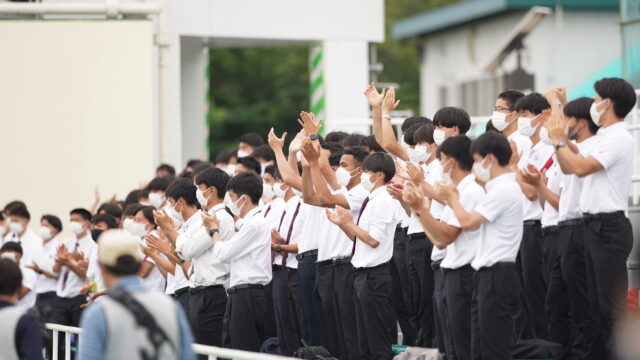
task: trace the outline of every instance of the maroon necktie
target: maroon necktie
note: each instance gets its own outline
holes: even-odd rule
[[[67,267],[65,273],[63,277],[62,290],[64,290],[66,285],[67,280],[69,275],[70,270]],[[79,243],[77,239],[76,242],[74,249],[74,252],[77,251],[77,250]]]
[[[278,230],[278,234],[280,231],[280,229],[283,222],[284,218],[286,214],[286,210],[283,210],[283,212],[279,223]],[[271,258],[271,259],[272,264],[275,258],[275,251],[272,251]]]
[[[369,197],[367,197],[363,202],[361,207],[359,215],[356,224],[359,225],[359,222],[364,211],[369,201]],[[351,256],[352,258],[355,253],[355,250],[356,246],[357,238],[354,238]]]
[[[288,233],[286,240],[286,244],[288,245],[289,244],[292,233],[294,223],[297,217],[300,207],[300,202],[298,202],[297,206],[289,226]],[[282,266],[285,267],[288,254],[288,253],[284,252]]]

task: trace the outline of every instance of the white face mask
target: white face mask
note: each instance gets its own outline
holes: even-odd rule
[[[286,185],[282,183],[274,183],[273,186],[273,191],[276,197],[282,199],[284,198],[286,193],[286,189],[281,188]]]
[[[132,226],[134,223],[133,219],[129,218],[125,218],[123,221],[123,230],[124,230],[132,234],[133,234],[132,227]]]
[[[524,136],[531,137],[535,132],[540,125],[539,123],[536,127],[532,127],[531,123],[535,120],[538,116],[532,118],[528,117],[519,117],[518,120],[518,131]]]
[[[247,151],[243,150],[238,150],[237,152],[237,156],[238,158],[245,157],[250,155]]]
[[[236,165],[234,164],[228,164],[225,170],[225,171],[229,176],[233,176],[235,175]]]
[[[604,99],[597,103],[595,102],[594,101],[591,105],[590,110],[590,114],[593,121],[596,126],[601,126],[601,117],[605,111],[607,109],[604,109],[600,111],[597,110],[598,107],[604,103],[606,99]]]
[[[486,169],[483,165],[483,163],[487,160],[487,156],[484,159],[479,162],[473,164],[473,171],[476,177],[485,183],[491,180],[491,169],[492,165],[490,162]]]
[[[9,227],[12,232],[16,234],[21,234],[24,230],[23,224],[19,222],[9,221]]]
[[[366,190],[370,192],[374,187],[377,182],[371,182],[371,176],[373,176],[373,174],[364,173],[364,171],[361,175],[361,183],[362,185],[365,189]]]
[[[146,225],[147,224],[133,222],[130,226],[130,230],[128,230],[131,234],[141,238],[142,237],[147,234]]]
[[[1,254],[0,253],[0,258],[3,259],[8,259],[16,263],[17,263],[17,258],[16,253],[12,251],[8,251]]]
[[[499,131],[502,131],[508,127],[509,123],[505,121],[508,114],[502,113],[503,112],[494,111],[492,115],[492,123],[495,128]]]
[[[49,227],[45,226],[41,226],[40,229],[39,233],[43,240],[48,240],[52,238],[52,231]]]
[[[236,202],[233,202],[228,192],[225,196],[224,202],[225,206],[229,208],[229,209],[235,217],[236,216],[240,215],[242,207],[243,205],[244,207],[244,202],[241,207],[238,204],[241,200],[244,195],[239,198],[238,198]]]
[[[265,184],[263,184],[263,196],[269,199],[271,199],[275,196],[274,187],[273,185]]]
[[[540,137],[540,141],[541,141],[545,144],[550,145],[554,144],[553,143],[548,134],[548,131],[545,127],[541,128],[539,135]]]
[[[354,177],[350,174],[358,169],[359,168],[357,168],[352,171],[351,172],[342,167],[341,167],[336,170],[336,180],[341,187],[345,187],[349,184],[350,180]]]
[[[196,190],[196,197],[200,205],[203,209],[206,209],[208,202],[208,201],[211,196],[207,197],[204,196],[204,191],[201,190],[198,187]],[[205,191],[207,191],[211,188],[207,188]]]
[[[150,204],[157,209],[160,209],[165,201],[165,197],[164,194],[157,192],[150,192],[148,197],[149,201]]]
[[[436,145],[439,146],[445,141],[446,137],[446,133],[444,130],[436,129],[435,129],[433,134],[433,138]]]
[[[449,159],[443,164],[441,166],[443,170],[443,177],[445,181],[446,182],[448,183],[452,181],[451,179],[453,168],[452,166],[449,171],[444,171],[444,169],[451,161],[451,159]]]
[[[427,152],[427,146],[421,145],[416,145],[414,149],[408,148],[407,151],[409,157],[411,162],[416,163],[426,162],[429,158],[431,156],[431,152]]]
[[[184,219],[182,214],[176,210],[175,206],[170,206],[168,203],[167,208],[169,215],[173,218],[175,227],[176,226],[180,226],[184,223]],[[177,201],[176,204],[177,206]]]
[[[74,235],[78,235],[82,234],[85,230],[84,226],[81,222],[75,221],[71,221],[70,224],[70,229]]]

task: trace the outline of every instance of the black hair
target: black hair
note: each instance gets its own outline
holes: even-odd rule
[[[117,258],[115,266],[109,265],[105,265],[105,268],[111,273],[117,276],[122,276],[133,275],[137,274],[141,266],[141,262],[137,261],[133,256],[129,255],[122,255]]]
[[[368,151],[380,152],[384,152],[384,150],[379,144],[376,140],[374,135],[370,135],[365,138],[362,142],[361,147],[366,147],[370,150]]]
[[[15,200],[6,204],[3,210],[1,211],[5,212],[10,213],[12,209],[21,207],[26,208],[26,204],[23,202],[19,200]]]
[[[513,111],[515,105],[517,101],[525,95],[521,92],[517,90],[508,90],[501,92],[498,96],[498,98],[506,101],[509,107],[509,109]]]
[[[55,228],[60,232],[62,232],[63,228],[62,222],[61,221],[57,216],[49,214],[46,214],[41,217],[41,221],[46,220],[49,224]]]
[[[125,207],[131,204],[139,203],[137,202],[139,201],[142,191],[143,190],[136,189],[134,190],[133,190],[126,196],[125,201]]]
[[[169,175],[175,175],[176,172],[174,167],[168,164],[161,164],[156,168],[156,172],[161,171],[165,171],[169,173]]]
[[[126,207],[123,213],[123,216],[135,216],[135,214],[144,206],[138,203],[134,203],[136,204],[131,204]]]
[[[235,157],[237,157],[236,152],[236,150],[222,150],[222,151],[218,153],[215,159],[215,163],[221,163],[228,164],[231,159]]]
[[[227,173],[222,170],[218,168],[212,168],[201,171],[196,177],[196,185],[204,184],[208,188],[212,186],[216,188],[218,198],[223,199],[226,193],[226,187],[230,177]]]
[[[265,168],[264,174],[268,174],[272,176],[274,179],[279,180],[283,180],[278,168],[276,165],[270,165]]]
[[[414,124],[414,125],[410,127],[404,132],[403,137],[404,142],[408,145],[417,145],[414,141],[414,134],[416,130],[426,125],[424,124]]]
[[[0,248],[0,252],[6,251],[10,251],[19,253],[19,254],[23,255],[23,249],[21,245],[17,242],[12,241],[8,241]]]
[[[181,197],[184,199],[187,205],[194,206],[198,206],[199,204],[196,195],[196,186],[194,185],[192,180],[186,179],[179,179],[170,185],[165,194],[166,198],[173,198],[177,203]]]
[[[499,132],[498,129],[494,127],[491,119],[489,119],[485,127],[485,132]]]
[[[401,126],[401,130],[403,134],[411,127],[417,124],[423,125],[428,124],[432,124],[432,120],[426,117],[416,116],[411,116],[413,117],[406,118],[403,122]]]
[[[266,145],[261,145],[257,147],[255,147],[251,155],[252,157],[257,159],[261,158],[268,162],[271,161],[275,162],[276,161],[275,152],[271,148],[270,146],[265,144]]]
[[[629,112],[634,108],[637,100],[637,96],[633,87],[629,82],[619,78],[603,78],[595,83],[594,86],[596,92],[603,99],[610,99],[613,103],[613,110],[617,117],[622,118],[626,117]]]
[[[101,211],[105,211],[105,213],[111,215],[115,218],[121,218],[122,216],[123,211],[118,205],[114,204],[106,203],[104,203],[98,208],[97,213],[98,215]]]
[[[413,143],[416,144],[420,143],[425,142],[429,144],[433,144],[435,142],[433,136],[435,128],[432,124],[425,124],[427,125],[422,125],[417,128],[413,133]]]
[[[237,163],[238,165],[242,165],[247,169],[256,173],[257,174],[261,174],[261,166],[258,160],[251,156],[248,156],[244,157],[238,158]]]
[[[255,173],[249,172],[245,172],[232,177],[227,184],[227,191],[233,191],[239,197],[246,194],[254,205],[258,204],[263,192],[262,179]]]
[[[466,135],[458,135],[447,139],[438,147],[437,154],[438,158],[440,158],[440,154],[444,154],[455,159],[462,170],[466,171],[470,171],[473,165],[474,161],[470,151],[471,141]]]
[[[515,105],[515,110],[519,112],[522,111],[529,111],[535,115],[539,115],[543,110],[552,108],[548,102],[542,94],[535,92],[522,97],[518,100]]]
[[[339,151],[343,151],[344,149],[343,145],[341,143],[337,142],[335,142],[325,141],[321,146],[322,148],[331,151],[329,152]]]
[[[489,154],[493,154],[496,158],[500,166],[508,166],[512,153],[511,147],[505,136],[499,133],[493,132],[488,132],[475,139],[471,145],[471,154],[478,154],[484,158]]]
[[[86,221],[91,221],[92,219],[92,214],[87,210],[83,208],[76,208],[70,211],[70,215],[79,215]]]
[[[351,155],[358,164],[362,164],[363,163],[365,158],[369,155],[369,153],[360,147],[354,147],[344,151],[343,155]]]
[[[433,125],[436,127],[440,126],[442,127],[449,128],[458,127],[460,135],[466,134],[469,130],[471,126],[471,122],[469,114],[464,110],[460,108],[454,107],[443,107],[437,111],[434,115],[433,120]]]
[[[330,153],[328,158],[330,166],[339,166],[340,162],[340,159],[344,152],[344,147],[340,143],[334,142],[325,142],[320,146],[324,149],[329,150]]]
[[[215,168],[215,165],[209,162],[202,162],[192,168],[192,176],[193,176],[197,177],[199,173],[207,169],[210,169]]]
[[[331,132],[330,132],[326,135],[324,140],[327,142],[337,142],[341,143],[349,134],[343,131],[333,131]]]
[[[363,162],[362,167],[363,171],[379,172],[383,172],[385,176],[384,181],[385,183],[390,181],[395,175],[395,164],[393,160],[390,156],[385,153],[375,153],[367,156]]]
[[[157,177],[152,180],[151,181],[146,188],[150,191],[160,191],[165,192],[167,188],[168,188],[170,184],[175,178],[171,176],[167,176],[163,177]]]
[[[343,139],[342,143],[343,147],[348,148],[357,147],[362,145],[362,143],[366,137],[364,135],[355,133],[349,135]]]
[[[154,226],[154,229],[156,226],[154,218],[153,213],[155,209],[153,206],[142,206],[134,213],[136,214],[141,211],[142,211],[143,216]]]
[[[5,210],[9,216],[17,216],[25,219],[30,220],[30,214],[28,210],[25,206],[15,205],[7,208],[5,208]]]
[[[203,162],[202,160],[198,159],[189,159],[187,162],[185,169],[190,167],[191,168],[195,167],[196,166],[202,162]]]
[[[0,259],[0,274],[3,274],[0,277],[0,295],[6,295],[13,296],[21,289],[22,285],[22,273],[18,265],[14,261],[7,259]]]
[[[99,214],[93,217],[92,224],[96,225],[101,222],[104,222],[107,226],[108,229],[113,229],[118,227],[116,220],[116,219],[113,215],[106,213],[104,214]]]
[[[257,134],[253,133],[246,133],[242,135],[237,139],[238,143],[242,142],[248,144],[254,148],[264,144],[264,142],[262,138]]]
[[[564,106],[563,111],[565,116],[570,117],[575,117],[578,121],[583,120],[587,121],[590,133],[595,134],[599,128],[593,121],[590,114],[590,109],[591,105],[594,101],[594,99],[587,97],[582,97],[569,102]]]

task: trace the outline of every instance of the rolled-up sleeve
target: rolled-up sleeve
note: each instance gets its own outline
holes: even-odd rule
[[[369,228],[368,232],[371,237],[376,241],[380,242],[385,240],[389,233],[389,226],[393,223],[396,216],[394,211],[390,211],[389,209],[392,209],[392,203],[388,203],[388,206],[383,206],[373,209],[369,221]]]

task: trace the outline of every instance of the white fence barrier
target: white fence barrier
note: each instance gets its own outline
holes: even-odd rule
[[[295,359],[295,358],[280,356],[269,354],[223,348],[198,344],[193,344],[192,347],[195,353],[201,355],[207,355],[210,360],[216,360],[220,358],[235,360],[280,360]],[[58,360],[58,341],[60,332],[64,333],[65,339],[65,356],[64,360],[71,360],[71,333],[80,336],[82,329],[77,327],[64,326],[58,324],[46,323],[45,326],[47,330],[52,330],[53,334],[52,338],[53,342],[53,360]]]

